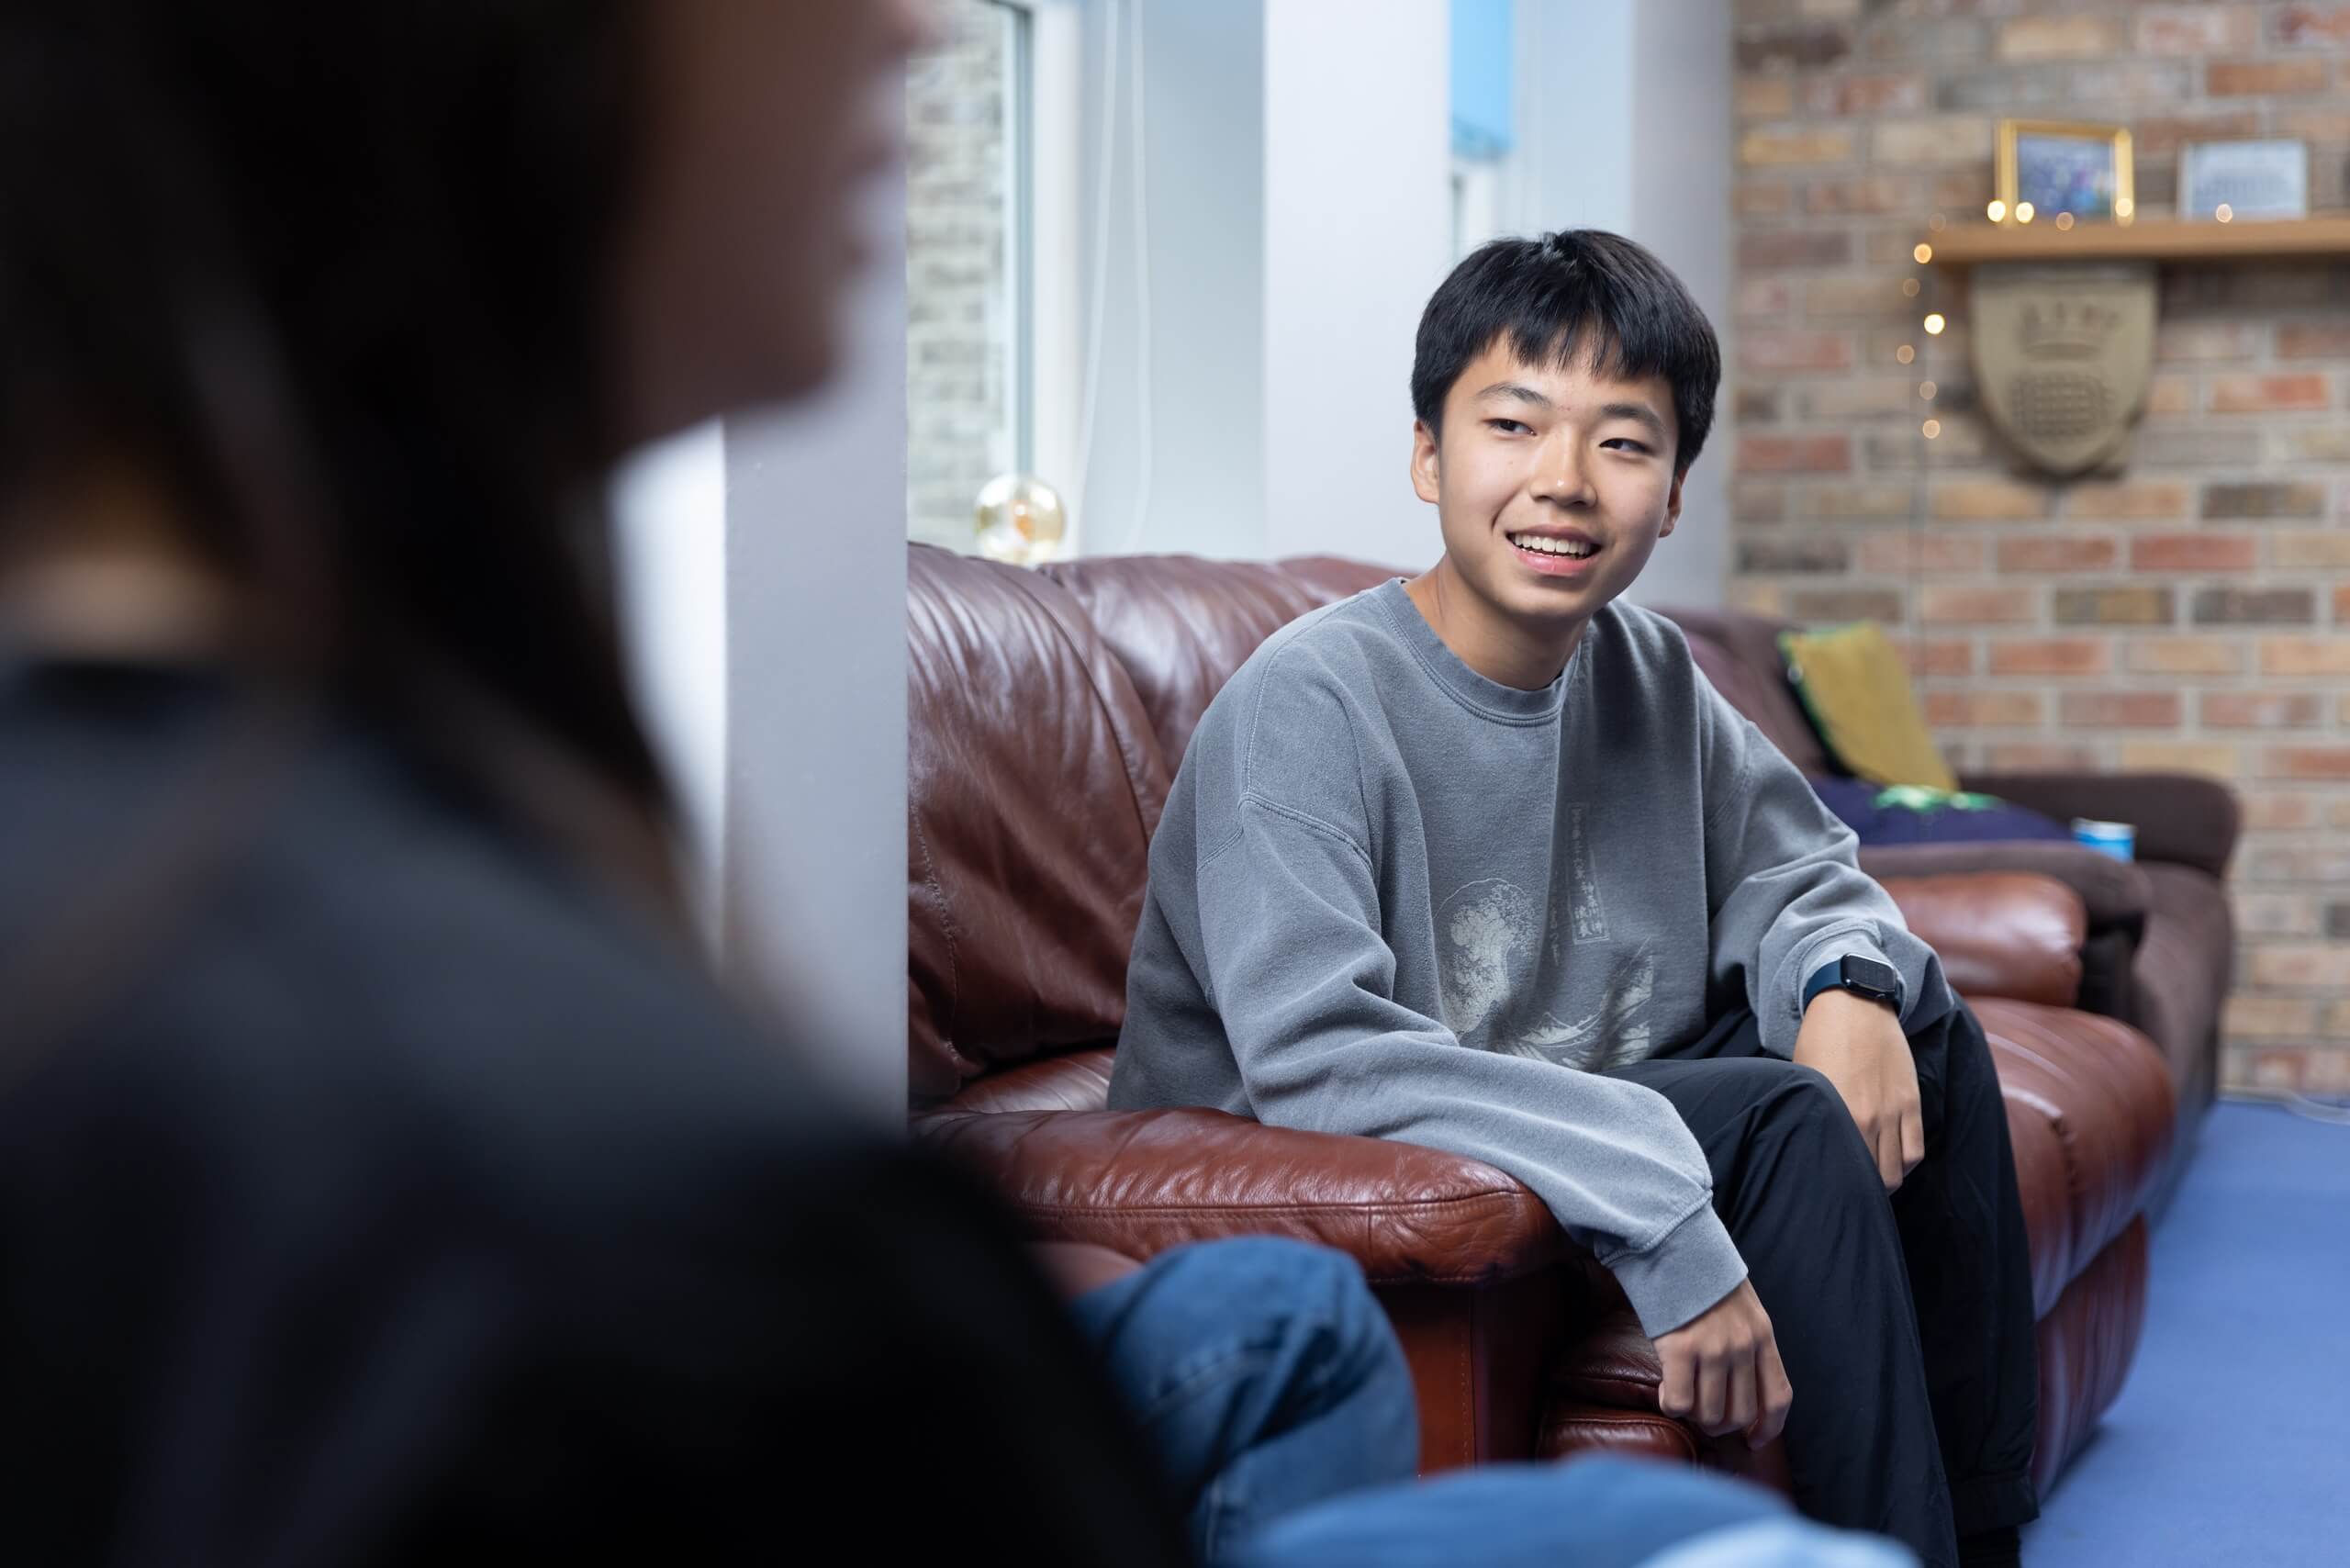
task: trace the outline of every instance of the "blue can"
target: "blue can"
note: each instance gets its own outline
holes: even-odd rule
[[[2135,828],[2132,824],[2076,817],[2070,824],[2075,841],[2099,853],[2122,861],[2134,860]]]

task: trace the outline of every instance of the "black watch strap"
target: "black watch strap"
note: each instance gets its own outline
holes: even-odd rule
[[[1859,956],[1849,955],[1818,967],[1807,980],[1802,995],[1802,1006],[1807,1009],[1819,992],[1838,988],[1891,1007],[1897,1014],[1904,1010],[1904,989],[1899,972],[1888,964]]]

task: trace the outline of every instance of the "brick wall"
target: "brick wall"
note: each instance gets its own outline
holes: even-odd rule
[[[2228,778],[2243,795],[2249,824],[2234,881],[2243,943],[2223,1072],[2232,1086],[2350,1090],[2350,268],[2322,263],[2165,270],[2151,405],[2120,471],[2062,486],[2017,465],[1974,409],[1964,288],[1910,261],[1932,213],[1979,223],[1991,193],[1995,125],[2004,115],[2129,124],[2136,135],[2140,215],[2170,216],[2182,141],[2266,133],[2310,142],[2313,209],[2343,209],[2350,164],[2350,4],[2131,4],[2121,0],[1738,0],[1734,598],[1748,607],[1809,621],[1878,618],[1904,635],[1936,731],[1961,766],[2191,769]],[[1940,338],[1919,330],[1927,309],[1951,318]]]
[[[1012,15],[982,0],[947,0],[932,7],[942,34],[939,47],[913,65],[908,88],[909,529],[911,538],[969,551],[974,542],[973,502],[982,485],[1014,465],[1010,437],[1012,299],[1007,252],[1005,56]]]

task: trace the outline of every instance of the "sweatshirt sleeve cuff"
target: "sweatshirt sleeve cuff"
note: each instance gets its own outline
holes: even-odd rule
[[[1707,1199],[1652,1246],[1639,1251],[1625,1251],[1604,1260],[1618,1282],[1651,1339],[1684,1325],[1720,1302],[1748,1276],[1746,1264]]]
[[[1780,976],[1779,994],[1762,1013],[1759,1026],[1760,1044],[1767,1053],[1791,1060],[1804,1015],[1803,990],[1811,976],[1825,965],[1848,957],[1860,957],[1898,969],[1882,946],[1872,924],[1841,926],[1820,934],[1797,951]],[[1905,1001],[1905,1017],[1915,998]]]

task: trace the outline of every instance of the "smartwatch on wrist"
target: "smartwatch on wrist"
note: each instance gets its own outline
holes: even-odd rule
[[[1903,985],[1899,972],[1890,965],[1861,956],[1847,956],[1821,966],[1807,979],[1802,992],[1802,1007],[1807,1010],[1818,994],[1831,989],[1841,989],[1865,999],[1886,1004],[1899,1015],[1904,1006]]]

